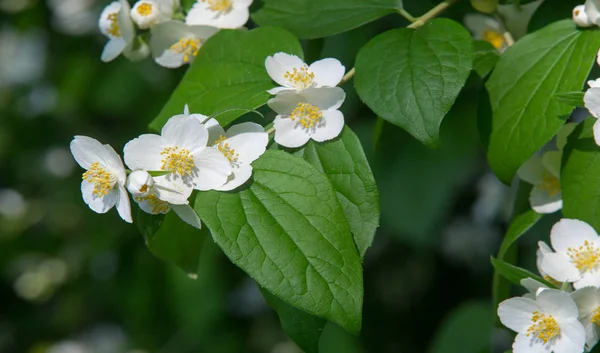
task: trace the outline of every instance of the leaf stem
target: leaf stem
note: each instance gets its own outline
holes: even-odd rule
[[[274,133],[275,129],[276,128],[272,127],[264,132],[266,132],[266,133],[270,135]]]
[[[398,13],[409,21],[412,22],[414,22],[418,19],[412,16],[412,15],[402,8],[400,8],[396,10]]]
[[[437,5],[426,13],[419,17],[415,19],[413,17],[413,22],[406,27],[408,28],[415,29],[421,27],[430,20],[440,15],[442,12],[455,3],[460,0],[445,0],[445,1]],[[355,73],[355,68],[351,68],[344,76],[338,85],[340,86],[352,79]],[[405,11],[401,9],[397,11],[405,17],[407,17],[401,11]],[[410,14],[406,13],[406,15],[412,17]]]

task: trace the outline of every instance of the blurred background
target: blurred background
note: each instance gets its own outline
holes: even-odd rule
[[[80,193],[81,170],[72,159],[68,147],[74,135],[89,135],[120,150],[128,140],[147,131],[147,124],[156,116],[186,70],[163,69],[150,59],[133,63],[121,57],[106,65],[99,60],[105,38],[97,31],[97,19],[107,0],[0,0],[0,352],[55,353],[171,353],[214,352],[299,353],[299,349],[282,333],[277,316],[266,305],[255,283],[227,260],[214,243],[204,246],[197,280],[189,279],[181,270],[152,256],[135,226],[123,222],[114,210],[105,215],[94,214],[83,202]],[[442,148],[429,150],[400,129],[381,122],[358,100],[351,83],[344,86],[349,96],[343,108],[348,123],[361,138],[377,180],[381,198],[381,226],[364,263],[365,292],[363,333],[356,339],[334,325],[327,326],[321,340],[322,353],[389,352],[481,353],[506,351],[512,342],[509,332],[494,328],[496,319],[491,300],[492,268],[488,257],[496,252],[509,219],[515,190],[501,184],[489,171],[477,131],[477,101],[483,81],[474,74],[442,126]],[[335,55],[349,69],[359,48],[377,33],[408,24],[398,16],[389,16],[364,27],[326,39],[304,42],[307,61]],[[548,216],[520,243],[521,264],[535,272],[535,241],[547,238],[548,229],[558,217]],[[416,16],[431,8],[436,2],[404,0],[407,10]],[[460,20],[471,9],[466,0],[444,15]]]

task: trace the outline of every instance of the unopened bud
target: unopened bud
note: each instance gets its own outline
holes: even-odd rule
[[[585,6],[583,5],[579,5],[574,8],[572,12],[572,16],[573,20],[577,26],[582,27],[589,27],[593,25],[586,12],[585,11]]]
[[[471,0],[471,6],[476,10],[481,13],[490,14],[496,12],[496,10],[498,6],[498,0]]]
[[[148,195],[151,191],[152,186],[154,185],[154,181],[151,175],[147,172],[143,170],[136,170],[128,176],[126,185],[129,192],[135,197],[140,197]]]

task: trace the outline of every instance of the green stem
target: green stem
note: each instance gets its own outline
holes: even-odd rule
[[[396,10],[398,13],[409,21],[412,22],[414,22],[418,19],[412,16],[412,15],[402,8],[400,8]]]

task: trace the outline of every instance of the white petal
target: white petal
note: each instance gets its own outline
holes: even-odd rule
[[[249,9],[245,6],[236,6],[227,12],[225,13],[214,11],[210,9],[208,4],[203,2],[197,2],[188,13],[186,17],[186,23],[189,25],[201,25],[210,26],[218,28],[231,29],[241,28],[248,21],[249,15]]]
[[[193,176],[194,188],[200,190],[212,190],[223,185],[227,180],[232,171],[231,164],[227,158],[219,151],[215,148],[207,147],[199,153],[195,155],[195,164],[199,171]]]
[[[582,274],[581,275],[581,279],[573,283],[573,287],[576,289],[580,289],[582,288],[591,286],[596,287],[600,287],[600,272],[598,271],[588,271]]]
[[[310,137],[306,130],[301,127],[300,125],[289,118],[284,118],[279,115],[275,118],[273,126],[275,130],[274,138],[275,142],[282,146],[290,148],[294,148],[302,146],[307,143]]]
[[[104,62],[109,62],[113,60],[117,57],[124,51],[126,46],[127,46],[127,42],[122,38],[116,38],[108,41],[105,45],[103,51],[101,55],[101,60]]]
[[[471,31],[476,39],[483,39],[484,32],[487,30],[492,30],[501,33],[502,29],[499,23],[493,19],[491,17],[479,14],[468,14],[463,17],[463,22],[467,28]]]
[[[211,145],[215,144],[216,141],[220,139],[221,136],[225,136],[226,135],[225,131],[215,118],[210,118],[204,123],[204,127],[208,130],[209,136],[208,140],[208,144]]]
[[[128,2],[125,0],[120,0],[121,4],[121,8],[118,14],[118,22],[122,37],[126,43],[131,43],[135,37],[135,29],[132,21],[130,17],[130,11],[131,9]]]
[[[572,14],[572,18],[576,25],[580,27],[589,27],[593,25],[585,11],[585,6],[583,5],[578,5],[573,9]]]
[[[548,214],[553,213],[561,209],[563,205],[561,193],[554,194],[550,194],[538,185],[531,189],[530,198],[530,203],[534,211],[541,214]]]
[[[119,196],[116,206],[118,212],[121,218],[127,222],[132,224],[131,208],[129,199],[128,194],[123,185],[118,185],[117,188]]]
[[[140,169],[152,171],[161,170],[162,162],[162,156],[160,154],[167,145],[161,136],[152,134],[143,134],[127,143],[124,147],[124,159],[127,166],[132,170]]]
[[[292,87],[284,77],[285,71],[291,71],[295,68],[300,68],[306,64],[299,57],[282,52],[278,52],[272,56],[268,56],[265,61],[265,65],[267,72],[272,79],[280,85],[286,87]]]
[[[312,105],[317,107],[322,110],[336,110],[342,105],[344,101],[346,96],[344,90],[338,87],[323,87],[321,88],[310,88],[305,90],[300,93],[303,102],[306,102]]]
[[[600,119],[597,119],[593,126],[593,130],[594,140],[597,145],[600,146]]]
[[[503,325],[514,331],[519,333],[526,332],[527,329],[531,324],[532,313],[539,310],[538,306],[535,301],[530,299],[517,297],[506,300],[500,303],[498,309],[498,316]]]
[[[516,337],[512,347],[513,348],[512,353],[546,353],[546,352],[550,353],[551,349],[546,349],[547,346],[544,345],[542,341],[533,336],[527,337],[525,333],[519,333]]]
[[[541,288],[548,288],[546,285],[531,278],[525,278],[520,281],[520,283],[527,291],[531,293],[535,293]]]
[[[103,144],[92,138],[85,136],[75,136],[70,145],[70,149],[73,156],[77,163],[84,169],[89,169],[93,163],[97,162],[103,166],[108,166],[107,152]]]
[[[538,184],[542,179],[542,175],[545,169],[543,166],[542,158],[539,154],[535,154],[529,159],[518,169],[517,174],[519,178],[533,185]]]
[[[560,282],[573,282],[578,280],[581,278],[579,270],[572,263],[567,255],[560,253],[548,253],[543,256],[540,266],[545,273],[554,279]]]
[[[301,95],[294,91],[283,91],[279,93],[274,97],[270,99],[267,103],[270,108],[278,114],[283,115],[289,115],[297,107],[298,103],[303,102],[304,99]]]
[[[197,38],[201,39],[203,43],[206,39],[207,39],[211,37],[219,31],[219,28],[214,27],[210,26],[190,26],[189,29],[194,35]]]
[[[178,147],[187,149],[191,152],[204,148],[207,144],[208,140],[208,131],[195,117],[180,115],[169,119],[162,129],[161,135],[168,143]]]
[[[577,307],[569,293],[561,290],[549,289],[545,289],[537,293],[536,300],[537,304],[544,312],[553,316],[559,321],[572,319],[576,320],[578,316],[578,311]]]
[[[345,72],[345,68],[340,61],[334,58],[326,58],[313,63],[309,66],[309,70],[313,72],[315,76],[316,87],[324,87],[322,86],[334,87],[341,81],[343,77]]]
[[[600,87],[591,87],[585,92],[584,97],[584,103],[585,107],[590,113],[593,117],[598,118],[600,117]]]
[[[238,155],[238,163],[249,164],[260,157],[265,152],[269,139],[268,135],[264,130],[262,126],[258,124],[249,122],[242,123],[232,126],[227,132],[227,142],[235,151]]]
[[[244,184],[245,182],[249,180],[252,175],[252,166],[247,164],[243,164],[236,168],[233,168],[232,173],[228,178],[227,182],[222,186],[215,189],[221,191],[228,191],[233,190]]]
[[[286,87],[276,87],[267,91],[267,92],[272,95],[276,95],[281,92],[290,91],[294,91],[293,89]]]
[[[153,25],[151,29],[150,46],[152,53],[155,58],[160,57],[168,49],[182,38],[190,36],[190,27],[180,21],[172,20]]]
[[[155,196],[161,200],[177,205],[180,204],[187,204],[193,189],[192,185],[184,183],[182,179],[172,174],[168,174],[162,176],[154,177],[154,184],[152,189]]]
[[[164,214],[168,213],[171,208],[170,204],[167,202],[159,200],[154,198],[148,197],[144,197],[140,198],[133,198],[138,204],[140,208],[145,212],[151,214]]]
[[[101,214],[108,212],[119,200],[119,192],[117,186],[106,195],[101,197],[97,197],[93,195],[94,183],[91,183],[85,180],[83,180],[81,184],[81,190],[83,199],[86,204],[95,212]]]
[[[600,1],[596,0],[586,0],[585,5],[585,12],[587,15],[590,21],[595,24],[598,25],[600,24]]]
[[[584,324],[584,325],[586,340],[586,344],[589,349],[587,350],[590,351],[597,344],[600,339],[600,328],[595,324],[591,322],[588,322]]]
[[[322,112],[323,116],[323,123],[318,125],[318,126],[315,130],[310,136],[314,141],[320,142],[327,141],[336,138],[340,134],[343,129],[344,125],[344,118],[342,113],[338,110],[327,110]]]
[[[196,213],[190,205],[171,205],[171,207],[176,214],[185,222],[198,229],[202,228],[201,227],[201,223],[200,219]]]
[[[161,55],[155,58],[155,62],[159,65],[166,68],[178,68],[186,64],[184,58],[185,55],[182,53],[176,53],[170,50],[165,50]]]
[[[552,246],[556,252],[566,252],[570,247],[577,248],[585,243],[586,241],[593,243],[599,238],[595,230],[588,224],[579,220],[563,218],[552,227],[550,237]]]
[[[107,164],[106,165],[117,177],[118,181],[121,185],[125,185],[127,175],[122,161],[120,157],[110,145],[106,144],[104,145],[106,160]]]
[[[571,296],[578,308],[579,313],[578,316],[580,318],[590,315],[600,304],[598,300],[598,296],[599,290],[595,287],[583,287],[585,288],[578,289],[571,293]]]
[[[554,353],[566,353],[583,352],[586,339],[585,329],[579,321],[575,320],[572,320],[568,322],[560,322],[560,335],[554,345]]]

